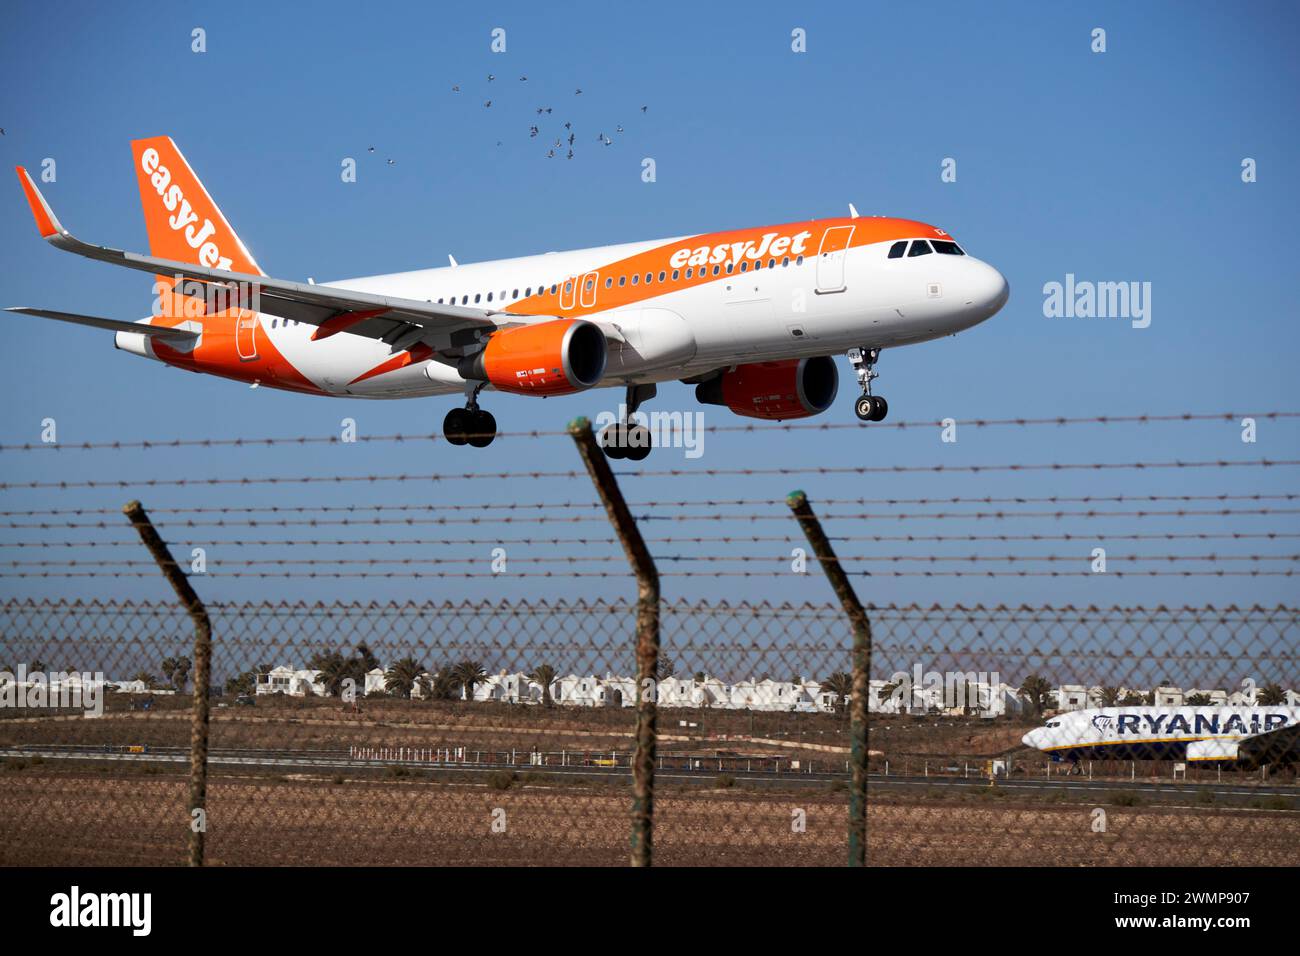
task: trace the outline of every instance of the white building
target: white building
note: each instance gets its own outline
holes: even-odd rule
[[[1076,684],[1063,684],[1056,690],[1056,711],[1064,712],[1087,709],[1094,705],[1090,698],[1090,692],[1088,687]]]
[[[593,675],[583,677],[575,674],[570,674],[558,679],[552,692],[555,703],[570,706],[597,706],[601,698],[600,691],[601,680]]]
[[[383,694],[387,692],[386,677],[386,672],[381,668],[377,667],[365,673],[364,682],[364,695],[368,696],[373,693]]]
[[[320,672],[315,670],[295,669],[281,665],[263,675],[259,675],[255,693],[259,695],[275,694],[279,693],[297,697],[312,696],[324,696],[326,692],[324,684],[319,682]]]
[[[1183,705],[1185,698],[1184,690],[1176,687],[1163,685],[1153,689],[1153,705],[1164,707],[1177,707]]]

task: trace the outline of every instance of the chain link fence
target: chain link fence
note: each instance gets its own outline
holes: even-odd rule
[[[11,699],[0,713],[0,858],[3,864],[184,864],[194,829],[202,828],[207,865],[309,864],[620,865],[628,861],[637,704],[634,603],[518,600],[428,603],[225,603],[208,605],[213,647],[206,794],[200,815],[190,811],[194,633],[190,615],[174,602],[11,600],[0,606],[0,663]],[[1300,608],[985,607],[913,606],[868,607],[873,639],[865,746],[868,750],[867,861],[874,864],[1281,864],[1293,862],[1300,839],[1295,773],[1281,760],[1194,763],[1141,752],[1056,761],[1021,738],[1077,710],[1112,704],[1223,702],[1249,678],[1256,698],[1285,710],[1300,644]],[[850,844],[852,626],[839,605],[663,601],[660,605],[653,823],[655,864],[842,865]]]

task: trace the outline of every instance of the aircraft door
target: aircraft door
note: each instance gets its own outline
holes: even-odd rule
[[[578,278],[574,275],[565,280],[561,287],[560,304],[561,310],[570,310],[574,308],[577,297],[577,292]]]
[[[246,310],[239,310],[235,316],[236,346],[239,359],[243,362],[252,361],[258,358],[256,342],[257,322],[257,313]]]
[[[845,290],[845,260],[850,241],[855,227],[850,225],[829,228],[823,234],[817,260],[817,286],[816,291],[820,294],[841,292]]]

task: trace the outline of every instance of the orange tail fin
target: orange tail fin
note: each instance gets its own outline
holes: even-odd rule
[[[157,257],[233,272],[260,275],[264,274],[171,139],[165,136],[132,141],[132,146],[151,254]]]

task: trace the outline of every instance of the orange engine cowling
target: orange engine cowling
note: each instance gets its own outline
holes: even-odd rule
[[[837,393],[838,375],[833,358],[825,356],[811,358],[739,365],[696,386],[696,398],[703,403],[724,405],[740,416],[771,420],[797,419],[818,414],[830,407]]]
[[[493,334],[483,350],[461,360],[457,368],[464,379],[490,382],[497,390],[524,394],[556,395],[577,392],[597,385],[605,372],[608,350],[604,333],[594,324],[582,320],[562,319],[500,331]]]

